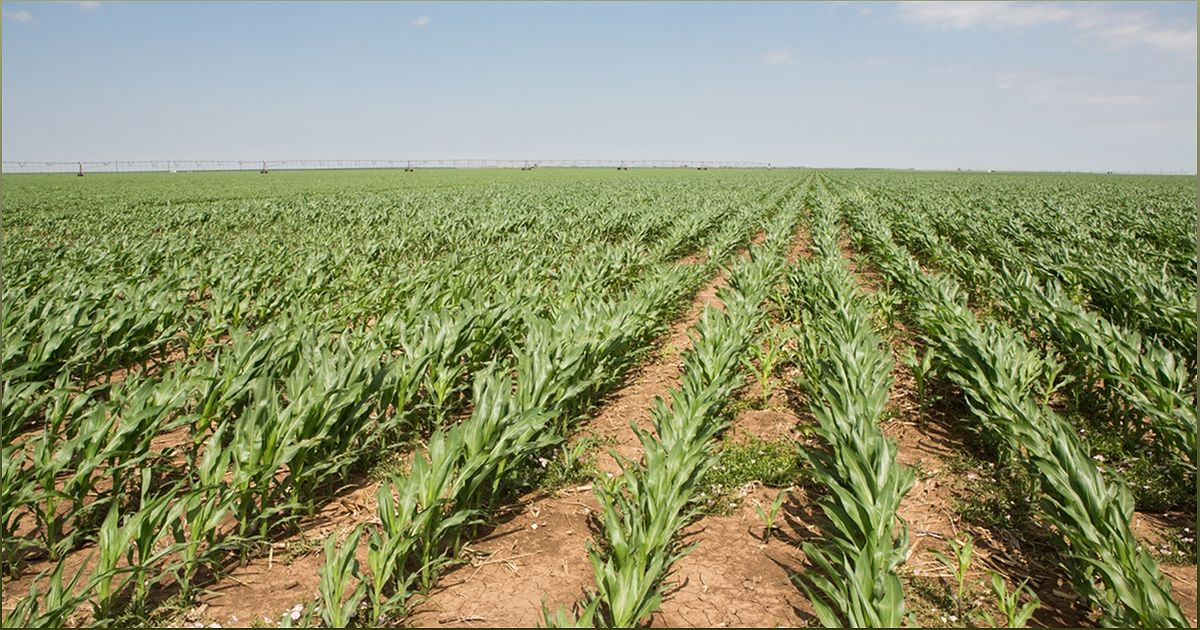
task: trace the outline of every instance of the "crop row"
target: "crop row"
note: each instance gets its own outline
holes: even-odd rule
[[[836,206],[826,193],[814,207],[811,229],[814,257],[790,268],[779,301],[784,320],[797,332],[803,374],[800,381],[809,398],[809,406],[817,423],[813,431],[823,445],[803,450],[816,478],[828,491],[817,500],[827,520],[821,522],[818,539],[802,545],[811,568],[797,577],[824,627],[900,627],[907,617],[901,583],[894,569],[905,561],[908,550],[907,526],[896,515],[901,501],[914,484],[914,472],[896,462],[897,447],[878,427],[889,401],[893,361],[888,345],[874,328],[870,310],[859,290],[837,243],[840,231]]]
[[[1028,347],[1021,335],[1001,323],[980,321],[966,305],[965,297],[952,278],[922,271],[909,254],[895,243],[885,223],[871,209],[852,203],[844,205],[858,240],[878,268],[909,297],[911,317],[936,354],[940,369],[959,387],[989,441],[1001,455],[1026,467],[1038,481],[1039,515],[1052,527],[1071,561],[1069,567],[1079,592],[1103,611],[1106,624],[1146,627],[1185,627],[1188,622],[1171,596],[1170,584],[1148,552],[1137,544],[1130,528],[1134,505],[1122,480],[1106,478],[1072,427],[1031,393],[1052,366]]]
[[[651,415],[652,433],[630,424],[643,448],[642,460],[619,459],[622,474],[596,483],[596,495],[601,508],[601,543],[588,545],[595,576],[595,587],[572,610],[543,611],[548,624],[555,626],[586,627],[632,627],[643,623],[662,603],[664,582],[673,564],[689,550],[680,546],[680,531],[696,516],[694,500],[701,478],[720,458],[713,450],[716,438],[729,423],[723,412],[731,394],[742,384],[738,366],[764,313],[762,303],[779,276],[783,254],[791,241],[795,218],[784,214],[769,226],[763,246],[751,250],[750,257],[729,269],[729,285],[717,292],[724,309],[705,308],[697,324],[692,347],[683,353],[681,383],[670,391],[670,403],[657,398]]]

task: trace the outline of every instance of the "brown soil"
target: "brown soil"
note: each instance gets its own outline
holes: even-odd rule
[[[780,516],[770,537],[764,541],[764,525],[754,509],[755,503],[765,509],[774,499],[779,489],[751,488],[735,512],[726,516],[708,516],[685,528],[682,542],[698,546],[675,564],[661,609],[651,617],[651,625],[657,627],[751,627],[806,626],[813,619],[810,606],[800,590],[792,583],[790,575],[802,566],[804,556],[794,541],[809,535],[799,521]],[[801,490],[783,490],[789,493],[784,510],[795,510],[794,506],[808,502]]]
[[[798,427],[802,424],[811,423],[811,418],[802,419],[782,405],[787,404],[784,396],[776,394],[772,396],[769,406],[761,410],[748,410],[741,412],[727,431],[726,439],[738,443],[744,443],[753,438],[765,441],[778,441],[783,439],[802,440]]]
[[[810,535],[805,520],[785,517],[810,503],[803,489],[772,489],[753,483],[742,489],[740,503],[727,515],[707,515],[684,529],[683,543],[697,546],[673,567],[661,608],[649,620],[653,627],[741,627],[802,626],[814,621],[809,603],[789,577],[803,566],[804,556],[796,542]],[[798,427],[812,420],[799,417],[787,409],[786,397],[776,392],[766,409],[743,411],[735,418],[726,435],[727,440],[738,442],[753,438],[765,440],[801,439]],[[783,510],[771,535],[764,540],[765,525],[755,510],[756,505],[765,510],[780,492],[786,493]]]
[[[1166,530],[1186,527],[1191,528],[1193,537],[1197,528],[1195,515],[1180,513],[1155,514],[1136,512],[1131,523],[1131,529],[1138,540],[1148,546],[1162,545]],[[1198,618],[1197,605],[1197,568],[1195,564],[1181,565],[1159,562],[1159,568],[1171,580],[1173,595],[1194,628]]]
[[[847,262],[849,270],[855,275],[860,291],[867,296],[879,291],[880,279],[878,272],[865,265],[860,264],[854,252],[852,244],[844,230],[838,240],[838,244],[844,258]]]
[[[793,264],[802,258],[806,260],[811,259],[813,255],[809,247],[810,240],[810,236],[807,224],[803,222],[797,228],[796,234],[788,251],[785,255],[785,259],[788,264]]]
[[[568,609],[590,588],[594,588],[594,574],[586,550],[592,535],[591,515],[600,508],[589,484],[547,496],[528,496],[510,509],[491,532],[470,544],[466,554],[472,561],[446,574],[424,602],[417,606],[407,623],[419,627],[442,626],[469,627],[532,627],[542,624],[542,606],[553,612],[562,606]]]

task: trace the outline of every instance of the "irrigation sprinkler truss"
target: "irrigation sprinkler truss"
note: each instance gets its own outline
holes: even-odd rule
[[[146,172],[237,171],[257,171],[265,175],[274,170],[351,169],[398,169],[409,173],[419,169],[472,169],[505,168],[528,170],[539,168],[610,168],[620,170],[632,168],[691,168],[702,170],[713,168],[771,168],[771,164],[763,162],[723,161],[551,159],[547,160],[502,160],[480,159],[416,160],[325,159],[321,160],[121,160],[99,161],[2,161],[2,173],[75,173],[80,176],[90,173]]]

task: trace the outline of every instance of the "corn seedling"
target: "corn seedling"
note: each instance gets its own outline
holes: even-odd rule
[[[927,348],[918,356],[916,350],[910,347],[902,356],[902,360],[910,369],[913,375],[918,399],[918,411],[917,418],[918,426],[923,426],[926,418],[926,413],[932,403],[930,391],[930,379],[933,375],[933,365],[934,353],[932,348]]]
[[[1041,604],[1035,594],[1027,587],[1028,579],[1023,580],[1016,589],[1010,592],[1003,577],[993,571],[990,576],[990,585],[996,597],[996,606],[1003,617],[999,620],[995,619],[988,611],[981,611],[978,616],[988,627],[1001,627],[1002,622],[1006,628],[1023,628]],[[1020,602],[1023,597],[1029,600],[1024,603]]]
[[[961,611],[965,603],[964,598],[974,549],[973,538],[970,534],[966,534],[960,539],[953,539],[949,541],[950,555],[935,550],[931,553],[938,559],[949,572],[955,586],[954,595],[954,601]]]
[[[760,404],[765,407],[769,401],[772,384],[772,378],[786,354],[785,347],[788,341],[790,329],[777,330],[764,336],[760,343],[752,343],[749,347],[750,353],[743,361],[746,369],[752,373],[757,381]]]
[[[350,535],[338,546],[335,535],[330,535],[326,540],[324,546],[325,563],[320,567],[318,588],[321,604],[321,617],[328,628],[345,628],[357,616],[360,604],[367,594],[367,583],[359,569],[359,563],[356,557],[357,544],[362,532],[361,527],[356,527]]]
[[[764,510],[756,503],[754,506],[756,512],[763,522],[764,526],[763,538],[764,542],[769,540],[770,536],[774,529],[776,521],[784,500],[788,491],[784,490],[779,492],[766,510]]]

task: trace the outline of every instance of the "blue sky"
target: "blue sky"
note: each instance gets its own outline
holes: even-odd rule
[[[1196,172],[1196,3],[796,3],[244,3],[125,3],[121,2],[3,2],[2,75],[3,159],[10,160],[399,158],[547,158],[748,160],[797,165]]]

